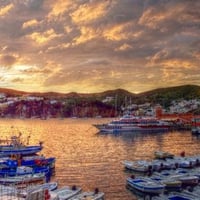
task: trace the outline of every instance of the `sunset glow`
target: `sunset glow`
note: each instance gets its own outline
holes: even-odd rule
[[[158,88],[189,84],[200,85],[200,45],[199,41],[200,29],[200,20],[199,15],[200,1],[192,0],[172,0],[168,1],[146,0],[108,0],[104,1],[96,0],[30,0],[22,1],[9,0],[0,2],[0,87],[19,90],[39,92],[52,91],[65,93],[70,92],[77,92],[88,93],[120,88],[136,93]]]

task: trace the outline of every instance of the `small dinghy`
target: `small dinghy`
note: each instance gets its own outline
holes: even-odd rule
[[[79,187],[74,186],[70,187],[68,186],[64,186],[64,187],[54,190],[53,193],[57,194],[57,195],[59,198],[59,200],[66,200],[70,199],[74,196],[78,194],[80,191],[81,193],[81,188]]]
[[[165,186],[165,184],[163,184],[160,182],[155,181],[151,179],[142,177],[134,178],[130,177],[128,178],[127,179],[127,185],[134,189],[138,190],[144,193],[156,194],[160,194],[164,192]]]
[[[150,167],[152,167],[150,162],[146,161],[128,161],[126,160],[121,163],[124,164],[125,168],[129,170],[135,171],[136,172],[140,172],[144,173],[149,171]]]
[[[155,151],[154,154],[155,158],[158,159],[174,158],[174,154],[168,153],[170,152],[160,151]]]
[[[0,184],[5,185],[15,185],[16,187],[20,187],[20,188],[28,186],[26,185],[35,184],[41,184],[45,183],[45,181],[46,177],[44,173],[40,173],[36,174],[33,174],[32,176],[32,174],[16,176],[10,177],[6,177],[0,178]]]
[[[47,190],[52,191],[57,189],[58,183],[56,182],[50,182],[46,183],[37,185],[31,185],[27,187],[23,190],[20,191],[19,196],[25,197],[29,195],[28,194],[35,192],[33,191],[43,190]]]
[[[86,199],[91,200],[103,200],[104,198],[104,194],[103,192],[99,192],[98,188],[96,188],[94,192],[81,192],[80,194],[76,195],[72,198],[69,199],[72,200],[88,200]]]

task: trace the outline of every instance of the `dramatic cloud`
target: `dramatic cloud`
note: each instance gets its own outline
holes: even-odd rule
[[[200,1],[194,0],[122,0],[107,0],[103,1],[97,0],[27,0],[23,1],[17,0],[0,1],[0,72],[1,86],[15,89],[31,91],[90,92],[96,92],[110,89],[123,88],[133,92],[141,92],[159,87],[163,87],[187,84],[195,84],[200,85],[200,42],[199,38],[200,32]]]

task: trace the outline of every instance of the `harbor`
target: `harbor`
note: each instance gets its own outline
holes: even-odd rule
[[[4,119],[0,120],[0,128],[1,138],[7,137],[13,134],[10,127],[14,125],[16,131],[20,130],[25,137],[30,135],[30,144],[36,144],[40,141],[43,141],[43,148],[41,153],[47,157],[56,157],[55,168],[55,174],[50,181],[58,182],[58,188],[66,186],[71,186],[81,187],[83,191],[94,191],[97,187],[100,192],[104,192],[106,200],[117,200],[121,199],[126,200],[136,200],[138,196],[126,188],[126,180],[131,174],[125,170],[122,161],[127,160],[135,161],[144,160],[152,160],[154,157],[154,152],[157,150],[167,151],[172,153],[178,157],[183,150],[187,156],[192,156],[200,154],[200,140],[198,136],[191,133],[191,131],[171,131],[159,133],[131,133],[110,134],[100,133],[92,124],[108,123],[113,119],[103,118],[97,118],[99,119],[89,118],[77,119],[50,119],[46,120],[34,119]]]

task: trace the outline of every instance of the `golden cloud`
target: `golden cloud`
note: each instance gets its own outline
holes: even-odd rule
[[[168,20],[175,19],[178,21],[182,21],[182,19],[188,20],[188,18],[186,14],[185,15],[185,11],[187,8],[184,4],[182,5],[179,4],[179,5],[171,7],[149,7],[143,14],[140,18],[139,20],[139,24],[142,25],[149,27],[147,28],[155,29],[159,28],[161,32],[167,30],[167,26],[163,28],[163,24],[165,24],[165,21]],[[161,28],[162,26],[162,30]]]
[[[125,51],[133,48],[132,47],[132,46],[128,44],[124,43],[126,44],[121,45],[120,47],[115,49],[115,51]]]
[[[9,4],[9,5],[4,6],[6,7],[0,8],[0,16],[2,16],[2,17],[9,13],[10,10],[13,9],[14,5],[13,4]]]
[[[56,17],[57,16],[61,15],[65,12],[71,9],[75,6],[75,4],[73,0],[56,0],[52,5],[52,9],[48,16],[48,18]]]
[[[38,23],[39,22],[35,19],[31,20],[28,21],[23,23],[22,27],[25,28],[36,26]]]
[[[156,29],[158,24],[166,18],[168,14],[161,12],[163,11],[158,12],[157,13],[153,7],[151,7],[145,11],[139,20],[139,24],[142,25],[144,25],[150,28],[155,29]]]
[[[109,1],[102,1],[102,2],[86,4],[81,5],[78,9],[71,14],[72,20],[77,24],[88,24],[92,21],[94,21],[98,19],[99,18],[101,18],[106,14],[108,5],[109,5]]]
[[[59,35],[55,33],[56,32],[52,29],[50,29],[42,33],[38,32],[35,32],[28,36],[29,37],[37,43],[39,44],[43,44],[46,43],[51,40],[57,37],[59,37]]]
[[[193,62],[189,61],[191,60],[186,60],[175,58],[177,59],[171,59],[162,61],[161,64],[164,66],[168,67],[172,67],[176,68],[177,67],[183,69],[183,68],[188,69],[193,69],[191,68],[195,67]]]
[[[130,31],[131,28],[134,27],[134,24],[129,22],[127,23],[115,25],[111,27],[106,27],[103,33],[103,36],[106,40],[117,41],[128,39],[132,39],[140,37],[142,35],[143,31]]]
[[[84,43],[95,38],[99,37],[100,33],[101,34],[99,30],[96,30],[91,27],[86,27],[84,26],[80,28],[81,35],[78,37],[74,38],[75,43],[73,43],[73,45],[77,45],[83,43]]]
[[[170,58],[169,54],[170,53],[165,50],[162,51],[154,55],[150,60],[150,61],[146,66],[154,67],[157,66],[163,66],[164,68],[168,67],[185,69],[189,69],[196,68],[194,67],[198,65],[193,61],[189,59],[177,58]]]
[[[65,26],[64,28],[66,33],[70,33],[73,29],[73,28],[69,26]]]

